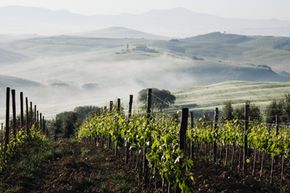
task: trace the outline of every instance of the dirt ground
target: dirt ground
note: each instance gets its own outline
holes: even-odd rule
[[[142,185],[135,170],[129,169],[120,158],[114,156],[114,153],[95,146],[91,143],[79,143],[75,141],[61,141],[52,145],[52,148],[43,149],[43,147],[39,148],[33,146],[32,149],[26,148],[22,150],[23,154],[14,162],[12,162],[2,174],[0,172],[0,192],[7,193],[154,193],[154,190],[144,190]],[[202,162],[196,162],[192,171],[194,182],[191,192],[206,193],[280,193],[275,186],[267,185],[261,181],[260,182],[250,177],[245,177],[221,167],[212,165]],[[284,193],[288,193],[290,191],[284,191]]]
[[[79,144],[75,143],[69,147],[71,151],[68,155],[62,157],[56,160],[45,176],[44,179],[44,183],[36,193],[107,193],[138,193],[142,192],[139,187],[133,171],[125,170],[120,160],[104,150],[97,148],[92,145]]]

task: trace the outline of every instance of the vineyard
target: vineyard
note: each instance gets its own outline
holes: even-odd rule
[[[117,159],[112,164],[117,164],[125,168],[129,171],[136,171],[139,185],[147,192],[178,192],[182,193],[199,192],[275,192],[286,193],[290,191],[290,126],[286,124],[280,124],[276,115],[276,123],[264,123],[252,121],[249,114],[251,104],[245,103],[244,119],[231,121],[221,119],[219,108],[215,108],[213,121],[207,118],[195,118],[193,112],[189,112],[189,108],[184,108],[179,112],[152,112],[152,98],[157,96],[152,93],[152,89],[148,89],[145,113],[133,113],[133,95],[130,95],[128,112],[125,112],[120,99],[114,104],[111,100],[109,108],[103,107],[86,119],[81,125],[76,134],[79,145],[73,144],[69,148],[75,158],[70,158],[68,164],[76,170],[76,176],[89,177],[94,169],[79,169],[89,161],[87,155],[97,151],[97,155],[106,157],[109,152],[111,159]],[[49,151],[42,159],[49,157],[48,164],[55,159],[56,163],[60,156],[57,148],[51,154],[50,150],[44,150],[51,146],[46,123],[43,116],[30,101],[30,107],[26,97],[26,113],[24,113],[23,93],[20,93],[20,115],[16,114],[15,90],[6,89],[6,124],[1,130],[0,171],[6,171],[9,166],[23,150],[31,146],[40,147],[39,152]],[[225,191],[222,182],[205,182],[204,176],[216,175],[217,171],[226,180],[234,184],[234,180],[242,181],[237,186],[243,186],[243,190],[228,189],[235,185],[229,185]],[[59,169],[52,170],[51,183],[55,183],[57,176],[68,175],[68,180],[72,177],[70,172],[61,175],[57,171],[65,169],[62,162]],[[61,187],[65,188],[71,183],[70,189],[80,182],[78,177],[76,181],[61,181]],[[48,184],[43,188],[47,188],[46,192],[64,192],[64,189],[52,189],[59,186]],[[83,150],[80,144],[89,144],[89,150]],[[221,185],[211,189],[207,186],[211,183]],[[56,140],[57,147],[66,146],[62,141],[59,145]],[[10,119],[10,107],[12,103],[12,119]],[[79,158],[81,165],[73,164]],[[12,102],[10,105],[10,91],[12,95]],[[91,190],[95,184],[90,182]],[[83,188],[75,192],[84,192]],[[111,188],[113,182],[109,182]],[[99,192],[92,190],[87,192]],[[32,155],[37,153],[33,150]],[[50,135],[55,140],[55,136]],[[115,182],[117,186],[120,182]],[[200,184],[205,184],[203,188]]]
[[[290,136],[290,131],[288,126],[275,124],[266,124],[250,121],[248,114],[249,108],[249,104],[245,104],[245,119],[233,121],[219,121],[219,112],[216,108],[215,115],[213,122],[201,119],[195,120],[192,113],[189,121],[189,112],[187,108],[182,109],[181,124],[178,115],[158,114],[151,113],[151,102],[152,92],[149,88],[148,93],[147,114],[143,115],[131,115],[131,107],[127,116],[120,109],[120,100],[118,100],[115,109],[111,101],[109,110],[105,109],[93,116],[83,123],[78,133],[78,139],[93,139],[98,146],[110,149],[114,149],[115,155],[119,155],[124,161],[133,167],[137,168],[143,177],[144,182],[146,186],[151,186],[156,190],[161,187],[162,192],[196,192],[193,188],[196,181],[193,168],[195,164],[208,163],[214,165],[219,165],[237,173],[245,177],[252,176],[255,180],[265,182],[273,186],[275,191],[284,192],[288,192],[290,183],[290,166],[289,162]],[[132,105],[132,97],[131,95],[130,108]]]
[[[37,108],[37,105],[33,105],[32,101],[29,102],[28,97],[25,97],[25,105],[24,102],[24,97],[23,92],[20,92],[19,97],[19,108],[20,110],[19,115],[16,111],[17,107],[16,98],[16,90],[14,89],[11,90],[8,86],[6,89],[6,118],[5,127],[1,123],[0,138],[0,142],[1,162],[5,161],[4,156],[5,152],[15,149],[13,148],[25,141],[30,137],[40,136],[37,134],[47,134],[48,132],[46,126],[46,122],[43,115],[39,111]],[[12,117],[10,117],[10,109],[12,105]]]

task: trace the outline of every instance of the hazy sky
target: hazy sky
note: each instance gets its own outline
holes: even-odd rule
[[[64,9],[79,13],[91,15],[92,14],[108,14],[131,13],[141,13],[153,9],[163,9],[177,7],[184,7],[197,12],[206,13],[228,17],[251,18],[259,18],[266,19],[270,18],[283,19],[290,19],[290,0],[0,0],[0,6],[18,5],[42,7],[53,9]]]

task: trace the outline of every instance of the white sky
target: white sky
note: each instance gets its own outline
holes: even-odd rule
[[[96,14],[108,14],[131,13],[141,13],[153,9],[163,9],[177,7],[184,7],[193,10],[193,11],[227,17],[250,18],[256,18],[267,19],[271,18],[280,19],[290,19],[290,0],[0,0],[0,6],[20,5],[25,6],[32,6],[53,9],[62,9],[89,15]]]

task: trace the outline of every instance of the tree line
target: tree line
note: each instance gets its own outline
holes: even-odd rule
[[[271,101],[271,102],[266,108],[263,116],[261,109],[257,106],[253,104],[250,105],[249,114],[250,119],[253,121],[258,121],[260,122],[264,120],[268,123],[275,123],[276,121],[276,117],[279,123],[289,123],[290,121],[290,94],[286,94],[282,99],[278,100],[275,99]],[[241,107],[233,108],[233,105],[231,101],[227,101],[224,103],[223,112],[223,119],[227,120],[240,119],[238,120],[243,119],[244,115],[244,107]],[[249,101],[246,103],[250,103]]]
[[[83,106],[81,107],[77,107],[72,111],[64,112],[57,114],[55,119],[48,122],[47,126],[51,132],[52,137],[53,136],[63,137],[67,138],[73,135],[79,127],[82,122],[93,113],[99,112],[100,108],[96,106]],[[290,93],[279,100],[274,100],[266,107],[265,112],[262,112],[260,108],[257,105],[248,103],[250,104],[249,111],[249,116],[251,121],[256,121],[258,122],[267,121],[267,123],[275,123],[277,118],[279,123],[290,123]],[[159,111],[168,108],[175,103],[176,98],[170,91],[166,90],[161,90],[154,87],[153,92],[154,94],[152,98],[152,109]],[[226,120],[235,120],[233,119],[244,120],[244,106],[234,108],[232,101],[226,101],[223,106],[221,119]],[[147,101],[146,95],[147,97],[146,88],[138,93],[138,100],[142,105],[144,108]]]

